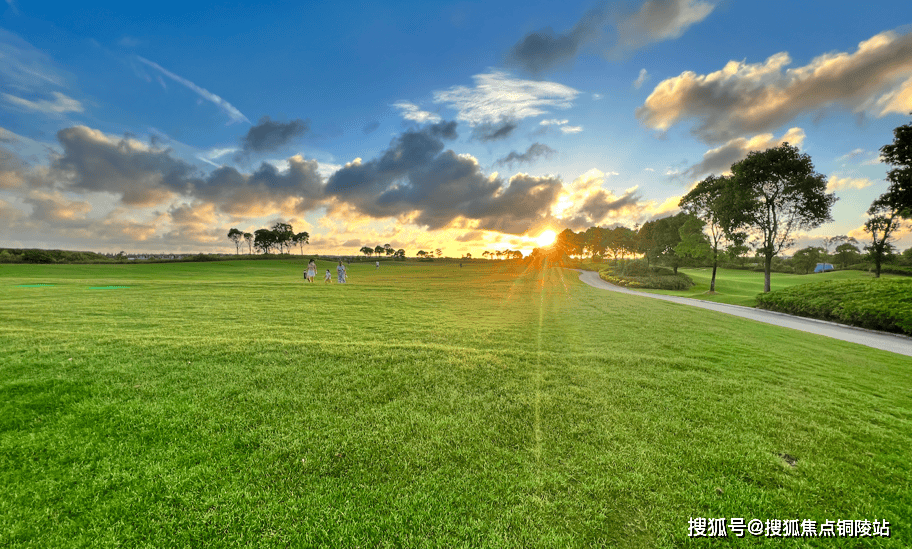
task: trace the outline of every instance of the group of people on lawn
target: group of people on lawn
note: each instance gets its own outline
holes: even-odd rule
[[[311,259],[308,265],[307,269],[304,273],[304,281],[314,283],[317,269],[316,264],[314,259]],[[347,273],[342,261],[340,260],[337,267],[336,267],[338,279],[338,283],[343,284],[347,282]],[[325,283],[331,283],[331,273],[328,268],[325,273]]]

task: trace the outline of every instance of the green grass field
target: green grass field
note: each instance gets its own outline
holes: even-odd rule
[[[567,269],[532,272],[504,263],[417,263],[351,264],[350,285],[302,284],[303,260],[130,265],[1,265],[0,280],[0,546],[7,547],[690,547],[910,547],[912,537],[912,358],[699,309],[589,288]],[[890,521],[891,538],[786,540],[762,537],[689,540],[690,517],[833,521],[845,519]]]
[[[764,291],[764,273],[733,269],[718,269],[716,279],[716,294],[708,294],[712,272],[712,268],[680,268],[679,272],[686,274],[695,282],[695,286],[686,291],[671,291],[651,289],[638,289],[644,292],[695,298],[710,301],[753,307],[757,305],[756,296]],[[874,276],[868,272],[846,270],[804,275],[779,273],[771,273],[771,291],[803,284],[828,280],[845,280],[870,279]],[[885,278],[896,275],[881,275]]]

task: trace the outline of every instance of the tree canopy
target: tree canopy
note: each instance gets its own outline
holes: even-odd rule
[[[765,277],[764,292],[769,292],[772,258],[782,250],[791,246],[798,231],[815,228],[831,220],[831,209],[836,200],[835,193],[826,193],[827,181],[825,176],[815,171],[809,155],[800,153],[799,148],[786,144],[759,152],[750,152],[746,158],[732,165],[732,216],[729,229],[734,230],[743,229],[755,236],[759,244],[758,250],[765,259],[764,266]]]

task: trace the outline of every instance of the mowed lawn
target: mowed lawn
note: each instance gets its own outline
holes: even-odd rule
[[[681,547],[909,547],[912,541],[912,358],[685,306],[589,288],[569,270],[532,271],[505,262],[415,263],[351,264],[350,285],[323,285],[324,261],[317,285],[302,284],[303,261],[239,261],[195,264],[0,266],[0,547]],[[746,535],[746,539],[689,540],[690,517],[890,521],[891,538],[786,540]]]
[[[650,289],[639,290],[645,292],[688,297],[723,303],[753,307],[757,305],[756,296],[764,291],[764,273],[734,269],[718,269],[716,277],[716,294],[708,294],[712,275],[712,268],[679,268],[679,272],[688,275],[696,284],[687,291],[674,291]],[[873,279],[873,274],[861,271],[846,270],[803,275],[771,272],[771,287],[773,291],[801,284],[831,280]],[[896,276],[881,274],[884,278]]]

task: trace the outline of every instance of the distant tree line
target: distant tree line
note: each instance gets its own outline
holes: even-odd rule
[[[404,260],[406,252],[404,249],[395,249],[388,243],[382,246],[378,245],[376,247],[372,248],[368,246],[363,246],[359,251],[366,256],[371,257],[376,254],[378,258],[384,256],[390,256],[395,260]]]
[[[236,250],[239,255],[240,241],[245,241],[248,246],[248,251],[251,255],[254,249],[265,254],[276,253],[290,253],[291,248],[295,245],[299,246],[303,256],[303,245],[309,243],[309,234],[305,232],[295,233],[291,224],[278,222],[269,229],[260,229],[250,233],[243,232],[236,228],[229,229],[228,238],[236,244]]]
[[[504,259],[508,260],[515,259],[523,259],[523,254],[519,251],[506,249],[502,251],[497,250],[493,251],[489,251],[485,250],[482,254],[483,257],[487,259],[498,260]],[[467,259],[471,258],[471,254],[467,254]]]

